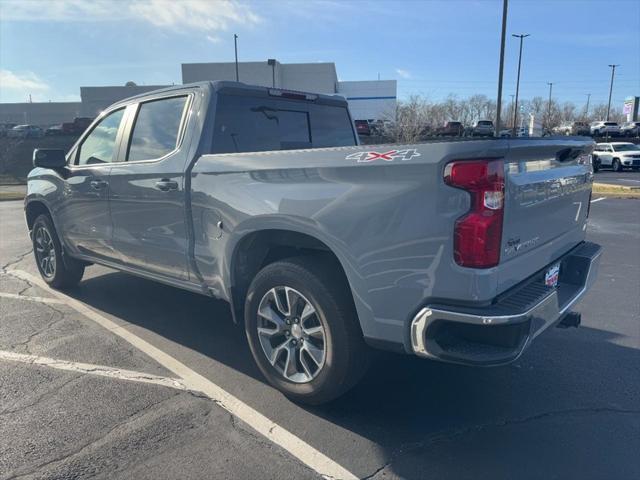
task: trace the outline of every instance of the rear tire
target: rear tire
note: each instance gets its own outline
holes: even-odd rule
[[[63,249],[52,221],[49,215],[41,214],[36,219],[33,225],[32,232],[32,239],[34,255],[38,269],[43,280],[52,287],[58,289],[63,289],[75,286],[80,282],[84,273],[84,266],[81,262],[63,254]]]
[[[592,164],[594,173],[598,172],[600,169],[600,161],[597,157],[592,159]]]
[[[314,405],[325,403],[338,397],[354,386],[366,371],[369,363],[370,352],[364,341],[351,295],[351,290],[338,266],[319,257],[294,257],[267,265],[256,276],[250,285],[246,300],[245,313],[245,330],[252,354],[259,368],[271,385],[296,402]]]

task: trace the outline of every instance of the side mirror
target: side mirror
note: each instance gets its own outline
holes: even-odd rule
[[[52,169],[64,168],[66,165],[65,151],[60,149],[51,149],[45,148],[43,149],[35,149],[33,153],[33,166]]]

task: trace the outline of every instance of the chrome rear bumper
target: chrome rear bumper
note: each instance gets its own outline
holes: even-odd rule
[[[420,356],[455,363],[490,366],[508,363],[518,358],[531,342],[535,338],[548,328],[560,322],[564,317],[595,281],[602,249],[599,245],[585,241],[555,262],[561,264],[558,287],[547,287],[542,280],[545,269],[503,294],[491,306],[475,308],[450,306],[435,304],[426,306],[419,311],[412,320],[410,333],[413,352]]]

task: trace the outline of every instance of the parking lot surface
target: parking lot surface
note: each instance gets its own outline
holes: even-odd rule
[[[595,174],[594,177],[595,182],[625,186],[634,187],[640,187],[640,170],[625,170],[622,172],[614,172],[610,170],[601,170]]]
[[[272,430],[284,429],[343,468],[352,478],[525,479],[529,478],[640,479],[640,270],[640,200],[607,198],[592,204],[588,237],[605,248],[597,284],[577,308],[583,315],[581,328],[546,332],[515,364],[499,368],[481,369],[435,363],[416,358],[381,353],[363,382],[341,399],[322,407],[302,407],[292,403],[264,382],[253,362],[241,329],[232,323],[227,304],[97,266],[88,268],[81,286],[62,297],[14,274],[0,274],[0,478],[320,478],[323,472],[313,469],[296,455],[296,447],[286,448],[256,431],[251,416],[237,417],[225,405],[194,389],[157,355],[149,355],[126,340],[132,334],[273,422]],[[6,271],[36,275],[20,202],[1,202],[0,261]],[[105,318],[110,328],[95,322]]]

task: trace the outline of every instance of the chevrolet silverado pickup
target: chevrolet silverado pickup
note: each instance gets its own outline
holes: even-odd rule
[[[373,347],[447,362],[483,366],[507,364],[520,356],[533,339],[552,326],[576,325],[580,318],[572,308],[594,282],[601,248],[585,240],[593,175],[590,157],[594,142],[586,138],[496,139],[441,141],[408,145],[360,145],[345,98],[251,86],[233,82],[207,82],[168,88],[121,101],[103,111],[69,151],[36,149],[25,202],[26,220],[33,243],[35,259],[42,278],[54,289],[76,286],[88,265],[99,264],[230,302],[233,319],[243,326],[254,359],[268,381],[294,400],[314,405],[331,400],[353,386],[365,371]]]

